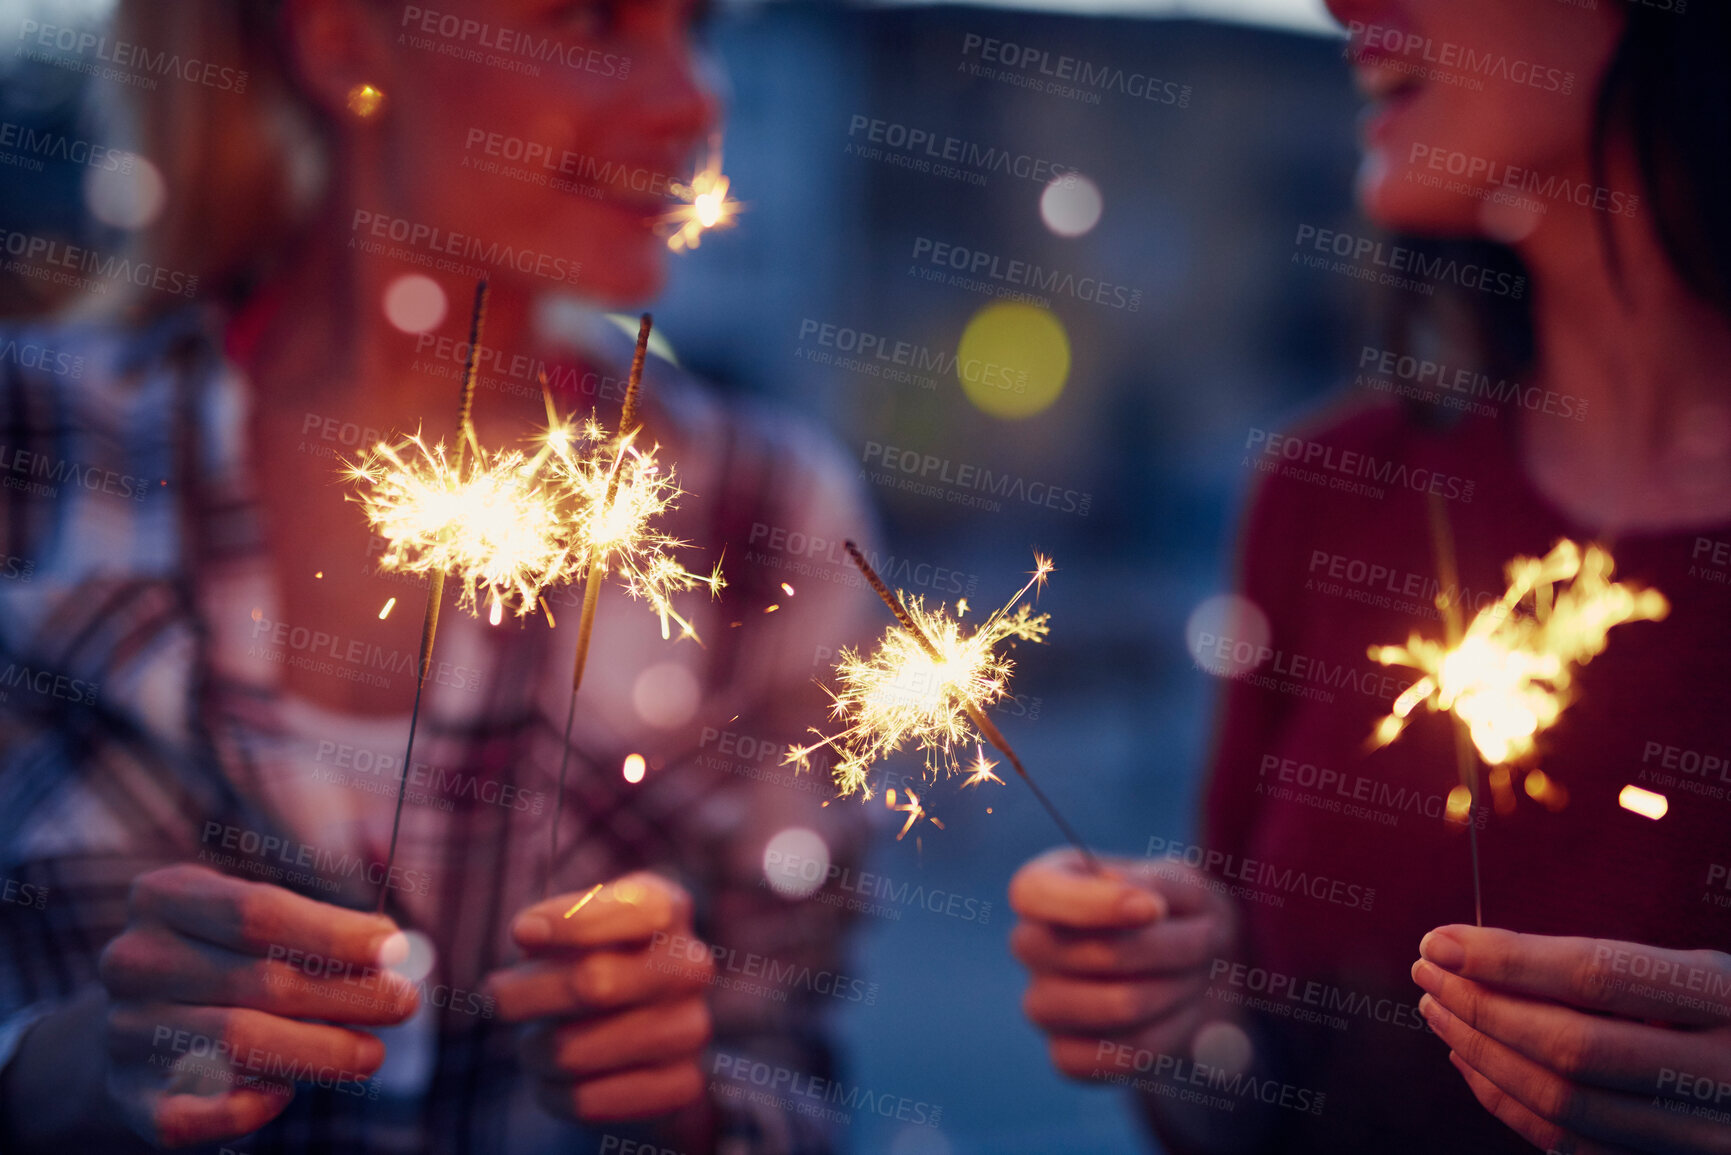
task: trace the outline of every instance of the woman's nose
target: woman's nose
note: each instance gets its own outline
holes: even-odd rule
[[[643,130],[663,138],[684,139],[694,142],[707,138],[721,121],[721,100],[708,56],[692,42],[689,30],[681,24],[656,37],[654,50],[634,62],[632,82],[639,92],[634,108]]]

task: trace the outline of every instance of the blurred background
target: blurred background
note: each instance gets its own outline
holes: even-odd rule
[[[1185,653],[1186,617],[1227,582],[1237,512],[1252,472],[1241,463],[1249,429],[1281,425],[1349,381],[1364,322],[1360,283],[1293,263],[1298,226],[1350,227],[1355,104],[1341,59],[1343,40],[1314,0],[1103,0],[1090,6],[1050,0],[1031,6],[722,4],[710,37],[731,98],[725,167],[748,212],[679,261],[656,321],[685,364],[731,391],[770,399],[822,422],[857,460],[881,517],[885,552],[909,564],[896,578],[914,592],[953,596],[952,570],[980,608],[1001,604],[1022,582],[1036,547],[1059,567],[1039,605],[1054,615],[1050,645],[1019,650],[1018,696],[999,721],[1056,802],[1098,850],[1140,855],[1151,837],[1192,834],[1216,687]],[[856,1112],[848,1133],[854,1151],[898,1155],[1147,1151],[1139,1126],[1116,1093],[1061,1083],[1018,1009],[1024,975],[1007,954],[1006,884],[1020,862],[1060,840],[1046,817],[1016,781],[931,799],[946,828],[879,842],[870,867],[889,879],[962,898],[937,912],[903,903],[860,919],[852,969],[879,987],[874,1006],[849,1005],[838,1021],[852,1082],[942,1107],[937,1128]],[[110,227],[89,213],[76,165],[8,162],[0,171],[0,227],[100,242]],[[90,135],[82,78],[0,52],[0,121]],[[104,18],[101,0],[5,0],[0,25],[47,11],[58,25]],[[987,312],[995,286],[1028,293],[1043,316]],[[33,286],[0,276],[0,311],[39,308]],[[968,364],[1018,366],[1007,379],[963,382]]]

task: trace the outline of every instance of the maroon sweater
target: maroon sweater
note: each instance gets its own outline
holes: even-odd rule
[[[1425,491],[1442,492],[1456,544],[1461,582],[1477,605],[1501,595],[1508,559],[1545,553],[1560,537],[1591,538],[1532,488],[1517,460],[1513,419],[1468,418],[1451,431],[1424,430],[1393,405],[1360,406],[1249,459],[1264,472],[1243,536],[1242,590],[1268,617],[1272,658],[1229,684],[1199,850],[1238,895],[1245,922],[1244,970],[1227,995],[1256,1001],[1286,1082],[1324,1096],[1320,1111],[1282,1110],[1284,1134],[1270,1149],[1288,1152],[1531,1152],[1531,1148],[1479,1106],[1418,1014],[1409,972],[1423,934],[1438,925],[1474,920],[1468,837],[1442,817],[1443,799],[1459,779],[1450,719],[1423,710],[1394,745],[1370,752],[1372,726],[1416,675],[1370,661],[1367,646],[1444,635],[1433,605],[1438,572]],[[1537,764],[1570,792],[1567,807],[1552,813],[1519,790],[1515,811],[1480,815],[1485,924],[1538,934],[1595,936],[1677,948],[1731,949],[1731,584],[1731,525],[1690,532],[1629,536],[1615,543],[1616,576],[1658,588],[1673,604],[1667,621],[1617,626],[1605,652],[1579,671],[1576,700],[1515,775]],[[1618,792],[1629,783],[1665,794],[1670,813],[1655,822],[1619,807]]]

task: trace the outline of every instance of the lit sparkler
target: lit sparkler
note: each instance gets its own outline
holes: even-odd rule
[[[646,601],[660,618],[663,638],[670,638],[676,622],[681,637],[699,640],[691,622],[675,610],[671,596],[706,586],[713,596],[725,586],[719,563],[707,576],[683,568],[672,553],[688,544],[655,528],[655,522],[683,496],[672,469],[659,465],[656,447],[644,450],[635,443],[642,430],[637,403],[653,318],[643,314],[616,436],[609,436],[592,417],[580,427],[556,420],[549,400],[549,430],[543,445],[550,477],[570,499],[566,524],[572,553],[585,584],[550,839],[548,866],[543,882],[544,896],[557,860],[558,835],[577,694],[583,681],[601,586],[609,573],[616,573],[630,596]]]
[[[467,427],[460,434],[470,452],[452,454],[442,442],[430,445],[417,433],[394,445],[381,443],[347,470],[370,526],[387,543],[379,561],[382,570],[422,575],[445,573],[462,583],[458,609],[477,614],[484,603],[495,625],[507,610],[521,617],[533,611],[544,589],[566,578],[573,565],[571,544],[562,529],[558,493],[545,479],[540,462],[519,450],[484,451]]]
[[[668,247],[676,252],[699,247],[704,231],[731,227],[744,204],[728,197],[729,179],[722,173],[719,144],[712,144],[710,159],[706,166],[694,176],[691,184],[673,183],[670,191],[684,203],[671,210],[662,218],[663,224],[674,228],[668,239]]]
[[[1452,713],[1465,725],[1482,760],[1489,766],[1500,766],[1532,753],[1537,735],[1555,724],[1570,701],[1574,670],[1605,650],[1609,629],[1627,622],[1664,619],[1670,606],[1659,592],[1609,580],[1615,563],[1604,548],[1562,540],[1543,558],[1518,557],[1507,565],[1508,589],[1498,602],[1481,610],[1454,645],[1412,635],[1405,646],[1372,646],[1370,656],[1381,664],[1412,667],[1423,675],[1396,700],[1375,731],[1377,745],[1389,744],[1401,733],[1418,705]],[[1530,598],[1532,613],[1519,611]]]
[[[616,573],[630,596],[646,601],[661,621],[663,639],[670,639],[677,624],[680,638],[697,638],[693,624],[676,610],[672,596],[704,586],[716,592],[724,585],[718,567],[706,575],[687,570],[673,554],[689,544],[654,527],[656,522],[684,496],[672,467],[662,467],[655,448],[645,450],[634,444],[640,427],[614,439],[591,420],[574,436],[561,437],[547,470],[551,479],[568,496],[567,533],[578,571],[587,573],[586,599],[608,573]],[[594,613],[587,600],[580,630],[580,660],[586,657],[588,632]],[[577,442],[591,443],[587,452],[576,452]]]
[[[998,649],[1010,639],[1043,642],[1049,631],[1049,614],[1036,614],[1020,599],[1043,584],[1053,568],[1049,558],[1038,555],[1030,580],[1006,604],[969,632],[962,624],[968,604],[960,602],[953,618],[942,605],[928,609],[920,597],[903,600],[892,593],[852,541],[845,543],[849,556],[897,619],[874,651],[864,653],[845,647],[836,669],[840,689],[830,689],[832,716],[846,724],[835,735],[813,728],[817,741],[791,750],[785,761],[802,771],[810,768],[812,755],[826,748],[834,753],[833,779],[840,795],[871,798],[870,768],[910,743],[925,753],[928,779],[963,773],[956,751],[984,741],[1003,754],[1092,869],[1101,869],[1095,857],[1036,784],[986,711],[1007,696],[1014,663]],[[967,785],[997,778],[981,750],[968,772]],[[909,814],[903,834],[924,814],[924,806],[910,788],[908,805],[891,808]]]
[[[1477,770],[1470,744],[1488,768],[1500,799],[1514,805],[1508,765],[1535,752],[1537,735],[1555,726],[1572,699],[1574,671],[1605,650],[1610,629],[1629,622],[1663,620],[1670,603],[1657,591],[1611,580],[1614,560],[1604,548],[1561,539],[1544,558],[1518,557],[1506,565],[1507,588],[1501,600],[1480,610],[1463,631],[1457,593],[1460,588],[1451,535],[1440,501],[1432,501],[1431,519],[1445,592],[1438,599],[1447,623],[1447,643],[1410,635],[1405,646],[1372,646],[1368,656],[1386,666],[1407,666],[1422,673],[1374,728],[1372,744],[1381,747],[1398,738],[1419,706],[1449,714],[1454,722],[1463,807],[1450,798],[1450,816],[1461,815],[1468,824],[1477,922],[1483,926],[1482,895],[1477,843]],[[1527,775],[1527,792],[1546,805],[1560,806],[1567,792],[1536,768]]]

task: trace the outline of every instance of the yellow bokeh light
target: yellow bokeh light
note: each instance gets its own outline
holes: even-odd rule
[[[1623,787],[1619,795],[1619,803],[1622,808],[1656,821],[1664,817],[1668,810],[1668,800],[1664,796],[1630,784]]]
[[[1042,413],[1058,399],[1066,383],[1071,365],[1070,344],[1063,324],[1048,310],[1022,302],[999,302],[984,307],[968,322],[957,348],[956,374],[969,401],[986,414],[1005,419],[1022,419]]]

